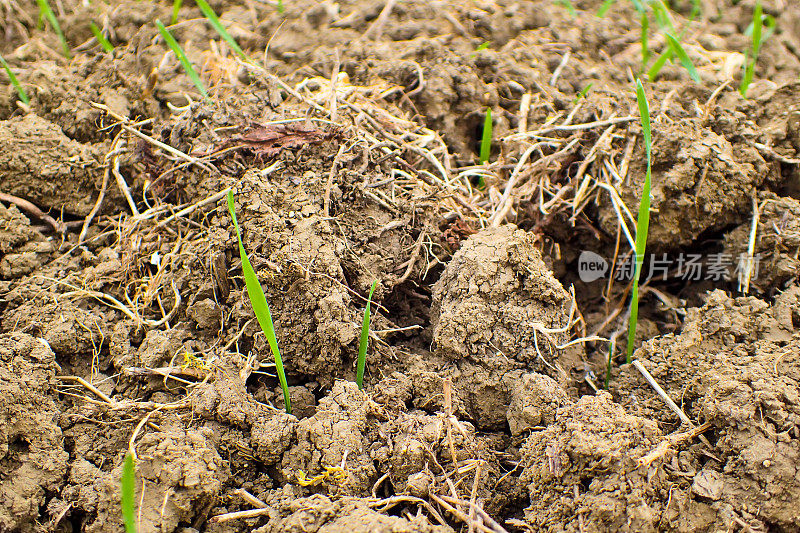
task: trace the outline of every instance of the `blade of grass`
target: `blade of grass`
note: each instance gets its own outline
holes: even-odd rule
[[[245,251],[235,211],[233,191],[228,191],[227,198],[227,205],[237,236],[239,250],[248,296],[257,319],[267,340],[274,358],[277,373],[283,393],[286,412],[291,414],[291,406],[287,382],[281,355],[278,346],[271,314],[263,289]]]
[[[569,11],[571,18],[576,18],[577,14],[577,13],[571,1],[572,0],[556,0],[557,2],[563,6]]]
[[[169,47],[176,55],[182,64],[187,74],[204,98],[209,99],[207,92],[204,85],[199,76],[186,56],[183,50],[172,35],[157,18],[155,23],[160,33]]]
[[[647,13],[642,13],[640,18],[641,24],[641,32],[640,41],[641,45],[642,67],[641,69],[643,73],[650,58],[650,54],[648,41],[649,21]]]
[[[760,0],[756,4],[754,11],[751,36],[752,42],[750,53],[747,54],[744,73],[740,84],[739,91],[742,96],[745,96],[748,88],[752,81],[754,74],[754,69],[757,58],[760,51],[762,30],[762,6]]]
[[[593,82],[591,82],[585,86],[577,95],[575,99],[574,99],[572,103],[573,105],[577,103],[581,98],[586,98],[588,94],[588,93],[593,85]]]
[[[277,10],[279,14],[283,15],[285,12],[285,7],[283,1],[284,0],[278,0],[277,5]]]
[[[90,29],[97,40],[105,52],[111,52],[115,48],[111,44],[102,33],[98,26],[94,22],[90,22]]]
[[[491,153],[492,131],[493,126],[491,108],[487,108],[485,117],[479,156],[481,164],[485,164],[489,159]]]
[[[211,25],[217,32],[242,59],[248,59],[238,44],[226,30],[213,10],[205,0],[195,0],[197,5],[208,20]]]
[[[47,0],[37,0],[41,14],[49,21],[58,37],[62,46],[63,52],[66,58],[71,59],[71,54],[69,46],[58,22]]]
[[[671,19],[669,15],[669,10],[662,0],[651,0],[650,4],[657,23],[661,29],[669,33],[674,33],[674,27]]]
[[[636,257],[635,261],[634,278],[632,282],[630,312],[626,361],[630,364],[634,346],[636,324],[638,317],[638,308],[639,298],[638,289],[641,270],[643,264],[649,226],[651,182],[651,128],[648,103],[640,80],[637,80],[637,100],[643,132],[644,143],[646,152],[647,167],[637,220],[635,246]]]
[[[182,0],[174,0],[173,5],[170,25],[173,25],[177,23],[178,19],[179,11],[182,5]]]
[[[604,0],[604,1],[597,13],[596,16],[601,18],[605,16],[609,9],[612,7],[616,0]]]
[[[15,88],[21,101],[28,106],[30,103],[29,98],[15,75],[6,61],[1,55],[0,57],[0,62],[6,71],[9,77],[12,84]]]
[[[368,345],[368,341],[370,318],[370,308],[373,294],[377,285],[377,280],[373,282],[370,290],[363,318],[357,363],[356,383],[360,389],[363,389],[363,379],[366,362],[366,354]]]
[[[607,360],[607,364],[605,377],[604,382],[604,390],[608,390],[609,386],[612,367],[612,363],[613,355],[615,348],[615,339],[612,339],[609,343],[608,349],[609,351]]]
[[[658,75],[660,71],[669,60],[671,60],[674,54],[672,47],[668,47],[657,59],[651,67],[647,72],[647,75],[650,81],[654,81]]]
[[[120,481],[121,493],[121,503],[123,519],[126,533],[136,533],[135,512],[135,467],[134,460],[131,454],[126,454]]]
[[[670,47],[678,58],[683,66],[688,71],[690,76],[694,81],[699,83],[701,80],[691,60],[679,41],[670,33],[665,33],[666,36],[670,44]]]

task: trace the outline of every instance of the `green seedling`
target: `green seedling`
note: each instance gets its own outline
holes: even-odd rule
[[[47,19],[50,23],[58,37],[61,44],[64,55],[69,59],[71,59],[71,52],[68,44],[57,20],[47,0],[37,0],[40,10],[41,16]]]
[[[593,85],[593,82],[591,82],[585,86],[577,95],[575,99],[574,99],[572,103],[573,105],[577,103],[581,98],[586,98],[588,94],[588,93]]]
[[[222,24],[214,11],[205,0],[195,0],[197,5],[203,13],[211,25],[217,32],[239,56],[243,59],[247,58],[243,51]]]
[[[488,41],[482,43],[476,47],[475,51],[470,54],[470,57],[476,57],[480,51],[487,50],[489,47],[491,43]]]
[[[479,155],[481,164],[488,162],[491,153],[492,131],[493,126],[491,108],[487,108],[484,123],[480,148],[480,153]]]
[[[279,14],[283,15],[285,12],[285,7],[283,1],[284,0],[278,0],[277,5],[277,10]]]
[[[647,72],[648,78],[652,81],[654,81],[663,67],[665,66],[667,62],[673,58],[674,51],[672,47],[668,47],[657,59],[651,67]]]
[[[123,466],[122,475],[120,480],[121,494],[121,503],[123,519],[126,533],[136,533],[135,510],[135,463],[131,454],[126,454]]]
[[[700,83],[700,78],[690,58],[678,40],[671,34],[667,32],[666,36],[670,45],[670,48],[680,61],[684,68],[688,71],[691,78],[696,82]]]
[[[604,17],[611,7],[612,7],[616,0],[604,0],[604,1],[597,13],[596,16],[601,18]]]
[[[616,340],[612,339],[609,343],[609,352],[608,354],[606,372],[604,382],[604,389],[608,391],[610,381],[612,365],[612,360],[615,349]]]
[[[649,226],[651,183],[651,128],[648,103],[640,80],[637,80],[636,93],[646,153],[647,166],[636,226],[634,278],[632,284],[626,361],[630,364],[634,346],[635,333],[638,316],[638,309],[639,299],[638,288],[645,251]]]
[[[233,191],[229,191],[227,195],[227,206],[236,232],[239,250],[248,296],[257,319],[267,340],[274,358],[277,373],[283,393],[286,413],[291,413],[291,406],[287,382],[281,355],[278,346],[271,314],[263,289],[245,251],[235,211]]]
[[[746,54],[745,64],[743,76],[740,84],[739,91],[742,96],[746,95],[747,90],[753,79],[755,66],[760,50],[762,44],[771,34],[775,27],[775,19],[771,16],[764,17],[761,2],[760,0],[756,4],[753,16],[753,21],[745,33],[751,35],[751,48]],[[768,29],[765,33],[763,30],[764,26]]]
[[[368,342],[370,319],[370,310],[372,298],[377,285],[377,279],[372,285],[368,297],[363,319],[359,346],[359,350],[357,364],[356,382],[360,390],[363,389],[363,380],[366,363],[366,355],[368,346]]]
[[[21,85],[19,81],[4,58],[0,55],[0,62],[6,71],[9,77],[12,84],[17,91],[19,98],[25,105],[29,105],[30,103],[29,99],[25,91]]]
[[[179,11],[182,5],[182,0],[174,0],[173,5],[170,25],[173,25],[177,23],[178,19]]]
[[[199,76],[186,56],[183,50],[171,34],[157,18],[155,23],[160,33],[171,50],[176,54],[183,66],[187,74],[204,98],[209,99],[207,92],[204,85]]]
[[[640,17],[641,25],[641,33],[640,38],[642,62],[642,72],[644,72],[649,61],[650,57],[649,44],[648,40],[649,24],[647,13],[643,12]]]
[[[563,6],[569,11],[570,15],[573,20],[577,15],[577,13],[571,1],[572,0],[557,0],[557,3],[561,4]]]
[[[114,48],[111,44],[102,33],[98,26],[94,22],[90,22],[90,29],[98,42],[106,53],[112,52]]]

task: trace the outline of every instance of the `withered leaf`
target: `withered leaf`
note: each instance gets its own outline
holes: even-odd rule
[[[257,157],[262,158],[272,157],[278,154],[283,149],[300,147],[307,144],[315,144],[339,136],[341,132],[338,128],[330,128],[325,130],[298,123],[287,123],[289,124],[251,125],[247,131],[240,135],[233,136],[226,144],[239,148],[251,150]]]

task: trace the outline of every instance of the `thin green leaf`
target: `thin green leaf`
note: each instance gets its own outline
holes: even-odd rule
[[[213,10],[205,0],[195,0],[197,5],[212,26],[217,32],[242,59],[247,59],[245,54],[238,44],[227,31]]]
[[[121,493],[121,503],[123,519],[126,533],[136,533],[135,510],[135,465],[134,460],[131,454],[126,454],[120,481]]]
[[[174,0],[173,3],[173,7],[172,12],[171,21],[170,25],[173,25],[177,23],[178,19],[179,11],[182,5],[182,0]]]
[[[667,61],[671,60],[674,54],[673,48],[668,47],[657,59],[651,67],[647,72],[647,76],[651,81],[655,81],[656,78],[661,69],[663,68]]]
[[[694,21],[700,13],[701,9],[701,0],[693,0],[693,4],[692,9],[689,16],[689,21]]]
[[[581,90],[573,101],[573,105],[578,102],[581,98],[586,98],[588,94],[588,93],[593,85],[593,82],[591,82],[588,84]]]
[[[282,15],[283,14],[285,13],[285,9],[284,5],[283,0],[278,0],[277,5],[277,9],[278,13]]]
[[[666,36],[670,44],[670,47],[678,58],[683,66],[688,71],[690,76],[694,81],[699,83],[701,81],[699,75],[696,70],[688,55],[678,40],[671,34],[667,33]]]
[[[615,348],[616,341],[612,339],[609,343],[609,352],[608,354],[606,372],[604,382],[604,389],[608,391],[610,381],[612,366],[612,361],[613,355]]]
[[[635,250],[636,255],[635,262],[634,278],[632,284],[626,361],[630,364],[634,346],[636,325],[638,318],[639,295],[638,290],[640,276],[645,254],[647,238],[649,227],[651,184],[651,129],[648,103],[640,80],[637,80],[637,100],[643,132],[644,141],[646,152],[647,166],[644,184],[640,203],[636,229]]]
[[[186,56],[183,50],[171,34],[157,18],[155,23],[160,33],[169,47],[176,55],[182,64],[187,74],[204,98],[209,99],[207,92],[204,85],[199,76]]]
[[[257,319],[267,340],[273,355],[279,380],[283,393],[286,412],[291,414],[291,406],[287,382],[281,355],[278,346],[271,314],[263,289],[245,251],[235,211],[233,190],[229,190],[227,196],[227,206],[233,222],[237,237],[239,250],[248,296]]]
[[[493,126],[491,108],[487,108],[485,117],[479,156],[482,164],[488,162],[491,153],[492,131]]]
[[[12,84],[17,91],[18,95],[20,99],[24,104],[29,105],[30,103],[28,96],[15,75],[6,61],[1,55],[0,58],[0,62],[6,71],[9,77]]]
[[[642,62],[642,66],[641,69],[643,73],[646,68],[646,66],[649,61],[650,57],[649,45],[648,41],[649,21],[646,13],[642,13],[640,18],[641,26],[641,33],[640,38]]]
[[[604,1],[597,13],[596,16],[601,18],[605,16],[608,11],[612,6],[615,2],[617,0],[604,0]]]
[[[37,0],[40,10],[40,12],[50,23],[58,37],[62,47],[64,55],[69,59],[71,59],[71,52],[68,44],[57,20],[47,0]]]
[[[674,33],[674,27],[671,18],[669,14],[669,10],[662,0],[651,0],[651,5],[655,19],[660,28],[669,33]]]
[[[105,52],[112,52],[114,48],[111,44],[102,33],[98,26],[94,22],[90,22],[90,29],[97,40]]]
[[[572,0],[557,0],[557,4],[558,3],[562,5],[569,11],[570,15],[573,20],[577,15],[577,13],[571,1]]]
[[[748,88],[751,83],[754,76],[754,69],[760,49],[762,41],[762,6],[760,0],[756,4],[754,11],[751,35],[751,50],[746,56],[744,73],[740,84],[739,91],[742,96],[745,96]]]
[[[356,382],[360,390],[363,389],[363,380],[366,363],[366,354],[368,345],[368,341],[370,320],[370,310],[372,298],[377,285],[377,280],[372,284],[367,301],[363,320],[359,346],[359,350],[357,362]]]

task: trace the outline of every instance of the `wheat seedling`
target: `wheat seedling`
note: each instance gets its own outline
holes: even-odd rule
[[[126,454],[123,466],[122,475],[120,480],[121,494],[121,503],[123,519],[126,533],[136,533],[135,510],[135,464],[132,454]]]
[[[277,373],[283,393],[286,412],[291,414],[291,406],[287,382],[281,355],[278,346],[270,310],[262,287],[244,248],[235,211],[233,190],[229,190],[227,196],[227,205],[236,232],[240,256],[248,295],[254,312],[269,345],[274,358]]]
[[[775,19],[770,16],[764,17],[761,2],[760,0],[756,4],[754,11],[752,24],[745,33],[750,33],[751,37],[751,48],[746,54],[745,66],[743,76],[740,84],[739,91],[742,96],[746,95],[747,90],[753,79],[755,66],[760,50],[762,44],[775,28]],[[766,17],[767,32],[762,32]]]
[[[172,10],[171,20],[170,25],[173,25],[177,23],[178,19],[179,12],[182,5],[182,0],[174,0]]]
[[[208,94],[202,81],[185,54],[183,50],[172,35],[157,18],[155,23],[160,33],[169,47],[175,54],[178,58],[183,66],[187,74],[204,98],[209,99]]]
[[[248,59],[238,44],[228,32],[222,24],[214,11],[205,0],[195,0],[197,5],[208,20],[211,25],[217,32],[242,59]]]
[[[480,148],[480,161],[483,165],[488,161],[491,153],[492,131],[493,126],[491,108],[487,108],[484,123]]]
[[[642,265],[643,264],[649,225],[651,182],[651,128],[648,103],[640,80],[637,80],[636,94],[643,134],[647,164],[644,184],[640,204],[636,228],[634,277],[632,283],[628,336],[626,361],[630,364],[633,351],[638,310],[639,297],[638,288]]]
[[[370,308],[373,294],[377,285],[377,279],[372,285],[369,293],[362,323],[362,327],[359,346],[359,350],[357,364],[356,382],[360,390],[363,389],[363,378],[365,370],[366,360],[366,355],[368,344],[370,317]]]
[[[62,47],[64,55],[69,59],[71,59],[71,54],[69,46],[58,22],[47,0],[37,0],[41,14],[49,21],[58,37]]]
[[[113,46],[102,33],[98,26],[94,22],[90,22],[90,29],[93,34],[98,42],[106,53],[112,52],[114,48]]]
[[[29,105],[30,103],[29,99],[25,91],[22,87],[19,81],[4,58],[0,54],[0,62],[6,71],[9,77],[12,84],[15,88],[21,101],[26,105]]]

